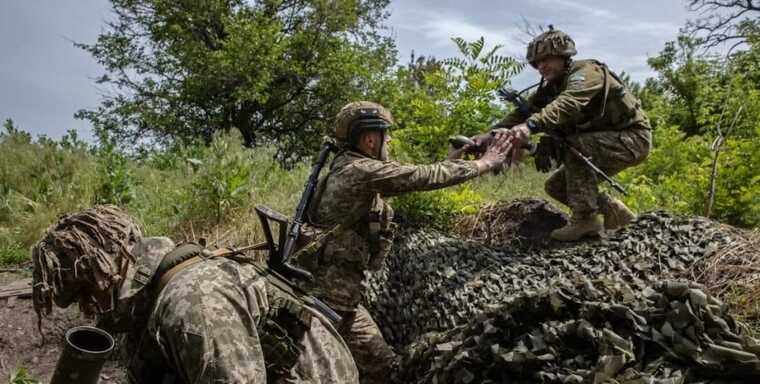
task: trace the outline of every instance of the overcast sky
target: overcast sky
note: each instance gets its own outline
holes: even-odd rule
[[[639,82],[652,74],[646,63],[646,58],[658,54],[665,42],[673,40],[689,16],[682,0],[640,0],[636,1],[602,0],[490,0],[394,0],[390,6],[391,16],[387,24],[398,45],[400,65],[408,62],[412,49],[416,54],[442,58],[456,56],[457,50],[450,38],[457,35],[471,41],[484,35],[487,45],[503,44],[502,54],[523,57],[527,37],[521,28],[526,20],[533,24],[552,24],[570,34],[576,42],[580,58],[595,58],[607,63],[615,71],[628,73]],[[0,0],[0,119],[12,118],[20,127],[35,134],[45,134],[58,138],[69,129],[76,129],[83,137],[91,137],[90,126],[87,122],[73,119],[73,115],[78,109],[95,107],[100,97],[92,79],[103,71],[85,52],[72,46],[72,41],[92,43],[104,27],[103,21],[110,18],[110,3],[106,0]],[[516,86],[526,85],[536,81],[538,76],[529,68],[515,80]]]

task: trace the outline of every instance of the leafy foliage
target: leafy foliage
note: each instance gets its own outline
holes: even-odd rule
[[[696,54],[700,42],[682,35],[677,42],[667,44],[659,56],[650,59],[650,64],[658,73],[658,78],[649,80],[639,93],[655,128],[653,152],[644,164],[623,174],[623,178],[632,185],[633,192],[628,202],[639,209],[665,208],[685,213],[704,214],[707,203],[713,159],[718,156],[714,217],[731,224],[752,227],[760,225],[760,186],[760,158],[756,149],[760,144],[760,125],[755,118],[760,112],[760,72],[756,60],[760,51],[755,39],[749,39],[749,49],[724,58],[719,58]],[[713,144],[720,136],[724,142],[718,155]]]
[[[190,189],[191,214],[200,210],[201,215],[207,213],[213,213],[215,224],[219,224],[223,218],[232,210],[243,206],[251,186],[251,176],[252,172],[251,165],[242,152],[230,150],[241,145],[240,136],[234,136],[223,138],[217,135],[209,146],[203,161],[198,161],[194,164],[199,169]]]
[[[99,140],[100,144],[98,148],[98,167],[99,185],[96,191],[96,202],[100,204],[111,204],[122,205],[130,203],[135,198],[134,189],[135,179],[127,164],[129,159],[121,152],[117,150],[117,144],[107,135],[107,131],[101,131]]]
[[[393,147],[397,158],[418,162],[428,162],[441,159],[446,151],[449,136],[456,134],[472,135],[485,131],[494,121],[505,113],[502,105],[495,103],[494,91],[522,69],[523,65],[512,58],[498,55],[499,45],[485,52],[483,38],[473,42],[467,42],[460,38],[453,39],[463,56],[441,60],[420,58],[397,70],[394,79],[378,92],[378,98],[391,107],[398,126],[393,131],[394,138]]]
[[[297,0],[291,1],[273,0],[257,1],[227,0],[192,1],[156,0],[112,0],[115,18],[94,44],[77,44],[105,67],[106,73],[97,80],[98,84],[110,86],[115,92],[104,96],[101,105],[94,109],[78,111],[77,116],[91,121],[98,129],[107,130],[119,144],[140,145],[150,139],[166,145],[176,140],[191,141],[198,138],[210,143],[215,132],[237,128],[242,134],[245,145],[276,144],[280,161],[289,162],[309,153],[317,144],[330,119],[344,103],[358,97],[391,65],[395,54],[392,40],[380,35],[388,0]]]

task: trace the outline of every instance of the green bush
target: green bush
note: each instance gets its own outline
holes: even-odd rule
[[[99,139],[100,144],[97,151],[98,175],[99,182],[96,192],[96,202],[99,204],[105,204],[126,205],[133,201],[135,197],[134,188],[136,181],[128,164],[129,161],[124,154],[116,150],[116,142],[110,139],[105,133],[105,131],[101,131]]]
[[[620,175],[621,181],[628,185],[631,193],[625,200],[633,209],[640,210],[664,209],[689,214],[701,215],[705,213],[710,182],[713,154],[710,150],[711,138],[707,135],[686,137],[676,126],[671,126],[654,130],[654,139],[655,145],[648,160],[639,166],[624,172]],[[716,182],[716,191],[712,216],[718,220],[745,227],[757,227],[760,223],[760,154],[757,150],[760,139],[760,134],[756,137],[728,137],[723,147],[719,158]]]
[[[473,214],[477,212],[483,200],[482,196],[471,188],[468,183],[460,186],[443,190],[411,193],[394,198],[392,204],[398,218],[408,223],[429,226],[443,230],[449,229],[456,218],[464,214]]]
[[[405,67],[399,68],[386,86],[378,91],[377,99],[390,107],[397,124],[392,133],[394,139],[391,151],[397,159],[418,162],[431,162],[444,157],[448,147],[448,138],[452,135],[461,134],[470,136],[486,131],[496,120],[504,115],[506,108],[495,98],[495,91],[525,66],[510,57],[498,55],[499,46],[486,50],[483,38],[473,42],[467,42],[459,38],[452,39],[459,49],[461,56],[442,60],[420,58]]]
[[[39,237],[42,233],[60,214],[93,205],[94,200],[94,187],[97,178],[95,170],[96,162],[88,148],[71,133],[58,142],[42,137],[35,141],[29,134],[20,130],[9,120],[4,125],[4,132],[0,132],[0,248],[6,257],[17,258],[21,249],[28,249]]]

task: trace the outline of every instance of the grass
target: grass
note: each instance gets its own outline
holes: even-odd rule
[[[253,208],[261,203],[287,214],[292,212],[299,199],[310,165],[303,163],[290,170],[283,170],[273,159],[273,151],[266,149],[247,149],[242,146],[238,135],[218,136],[210,146],[181,147],[146,159],[124,161],[118,153],[98,151],[85,145],[65,146],[49,140],[32,140],[28,133],[0,133],[0,261],[1,265],[15,265],[29,260],[28,250],[61,215],[100,203],[115,203],[130,213],[142,224],[145,234],[151,236],[168,236],[176,240],[196,241],[202,238],[213,244],[248,244],[261,240],[258,220]]]
[[[544,191],[544,183],[550,174],[537,172],[530,161],[517,167],[513,167],[504,171],[497,175],[491,175],[477,179],[472,182],[472,189],[482,195],[485,201],[497,201],[531,197],[552,200]]]
[[[168,236],[179,241],[197,241],[203,238],[213,245],[251,244],[262,240],[258,219],[254,212],[255,205],[264,204],[287,215],[291,215],[301,195],[311,164],[303,163],[289,170],[282,169],[273,159],[274,152],[266,148],[249,149],[242,146],[240,135],[234,133],[216,137],[211,145],[179,146],[140,160],[129,160],[109,147],[93,148],[84,143],[68,140],[57,142],[46,139],[33,140],[27,133],[17,131],[0,134],[0,177],[3,181],[0,191],[0,265],[14,265],[28,260],[28,250],[61,215],[100,203],[115,203],[131,213],[142,225],[146,235]],[[544,197],[543,184],[546,174],[537,173],[530,164],[504,171],[499,175],[482,177],[463,185],[439,191],[421,193],[395,202],[420,222],[447,222],[452,216],[476,212],[480,205],[491,201],[531,196]]]
[[[21,264],[29,260],[29,250],[16,246],[10,245],[12,246],[8,246],[0,248],[0,266],[11,266]]]
[[[29,372],[25,368],[21,367],[16,370],[10,374],[8,384],[39,384],[40,382],[36,379],[30,376]]]

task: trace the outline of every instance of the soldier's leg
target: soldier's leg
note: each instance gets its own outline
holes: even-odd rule
[[[601,164],[600,168],[605,171],[608,175],[613,176],[625,169],[641,163],[647,158],[651,147],[651,134],[650,130],[631,129],[617,132],[602,132],[588,137],[585,147],[589,147],[589,153]],[[604,193],[599,193],[598,198],[598,207],[604,217],[605,229],[616,229],[625,225],[635,218],[634,214],[623,202]]]
[[[564,205],[568,205],[567,195],[566,180],[566,174],[564,166],[562,166],[549,177],[546,181],[544,187],[546,193],[550,196]]]
[[[598,225],[596,216],[601,206],[606,218],[610,219],[610,227],[618,226],[632,219],[628,214],[629,210],[621,202],[610,199],[608,195],[599,194],[598,185],[600,178],[578,157],[568,151],[564,155],[568,204],[573,212],[573,216],[578,218],[574,221],[585,224],[572,231],[566,231],[559,236],[561,240],[575,240],[587,234],[593,234]],[[569,138],[570,144],[590,158],[593,163],[611,177],[624,169],[642,162],[648,154],[650,146],[651,137],[648,130],[627,130],[625,131],[605,131],[580,134]]]
[[[597,216],[598,205],[597,207],[598,192],[596,175],[576,156],[569,151],[565,151],[563,166],[567,204],[572,212],[570,221],[566,226],[552,231],[551,236],[554,240],[565,241],[574,241],[586,236],[598,235],[603,228],[601,220]]]
[[[340,331],[349,347],[359,370],[361,383],[386,383],[390,374],[397,364],[398,356],[384,339],[379,328],[365,308],[360,304],[354,312],[342,312],[343,320]]]

